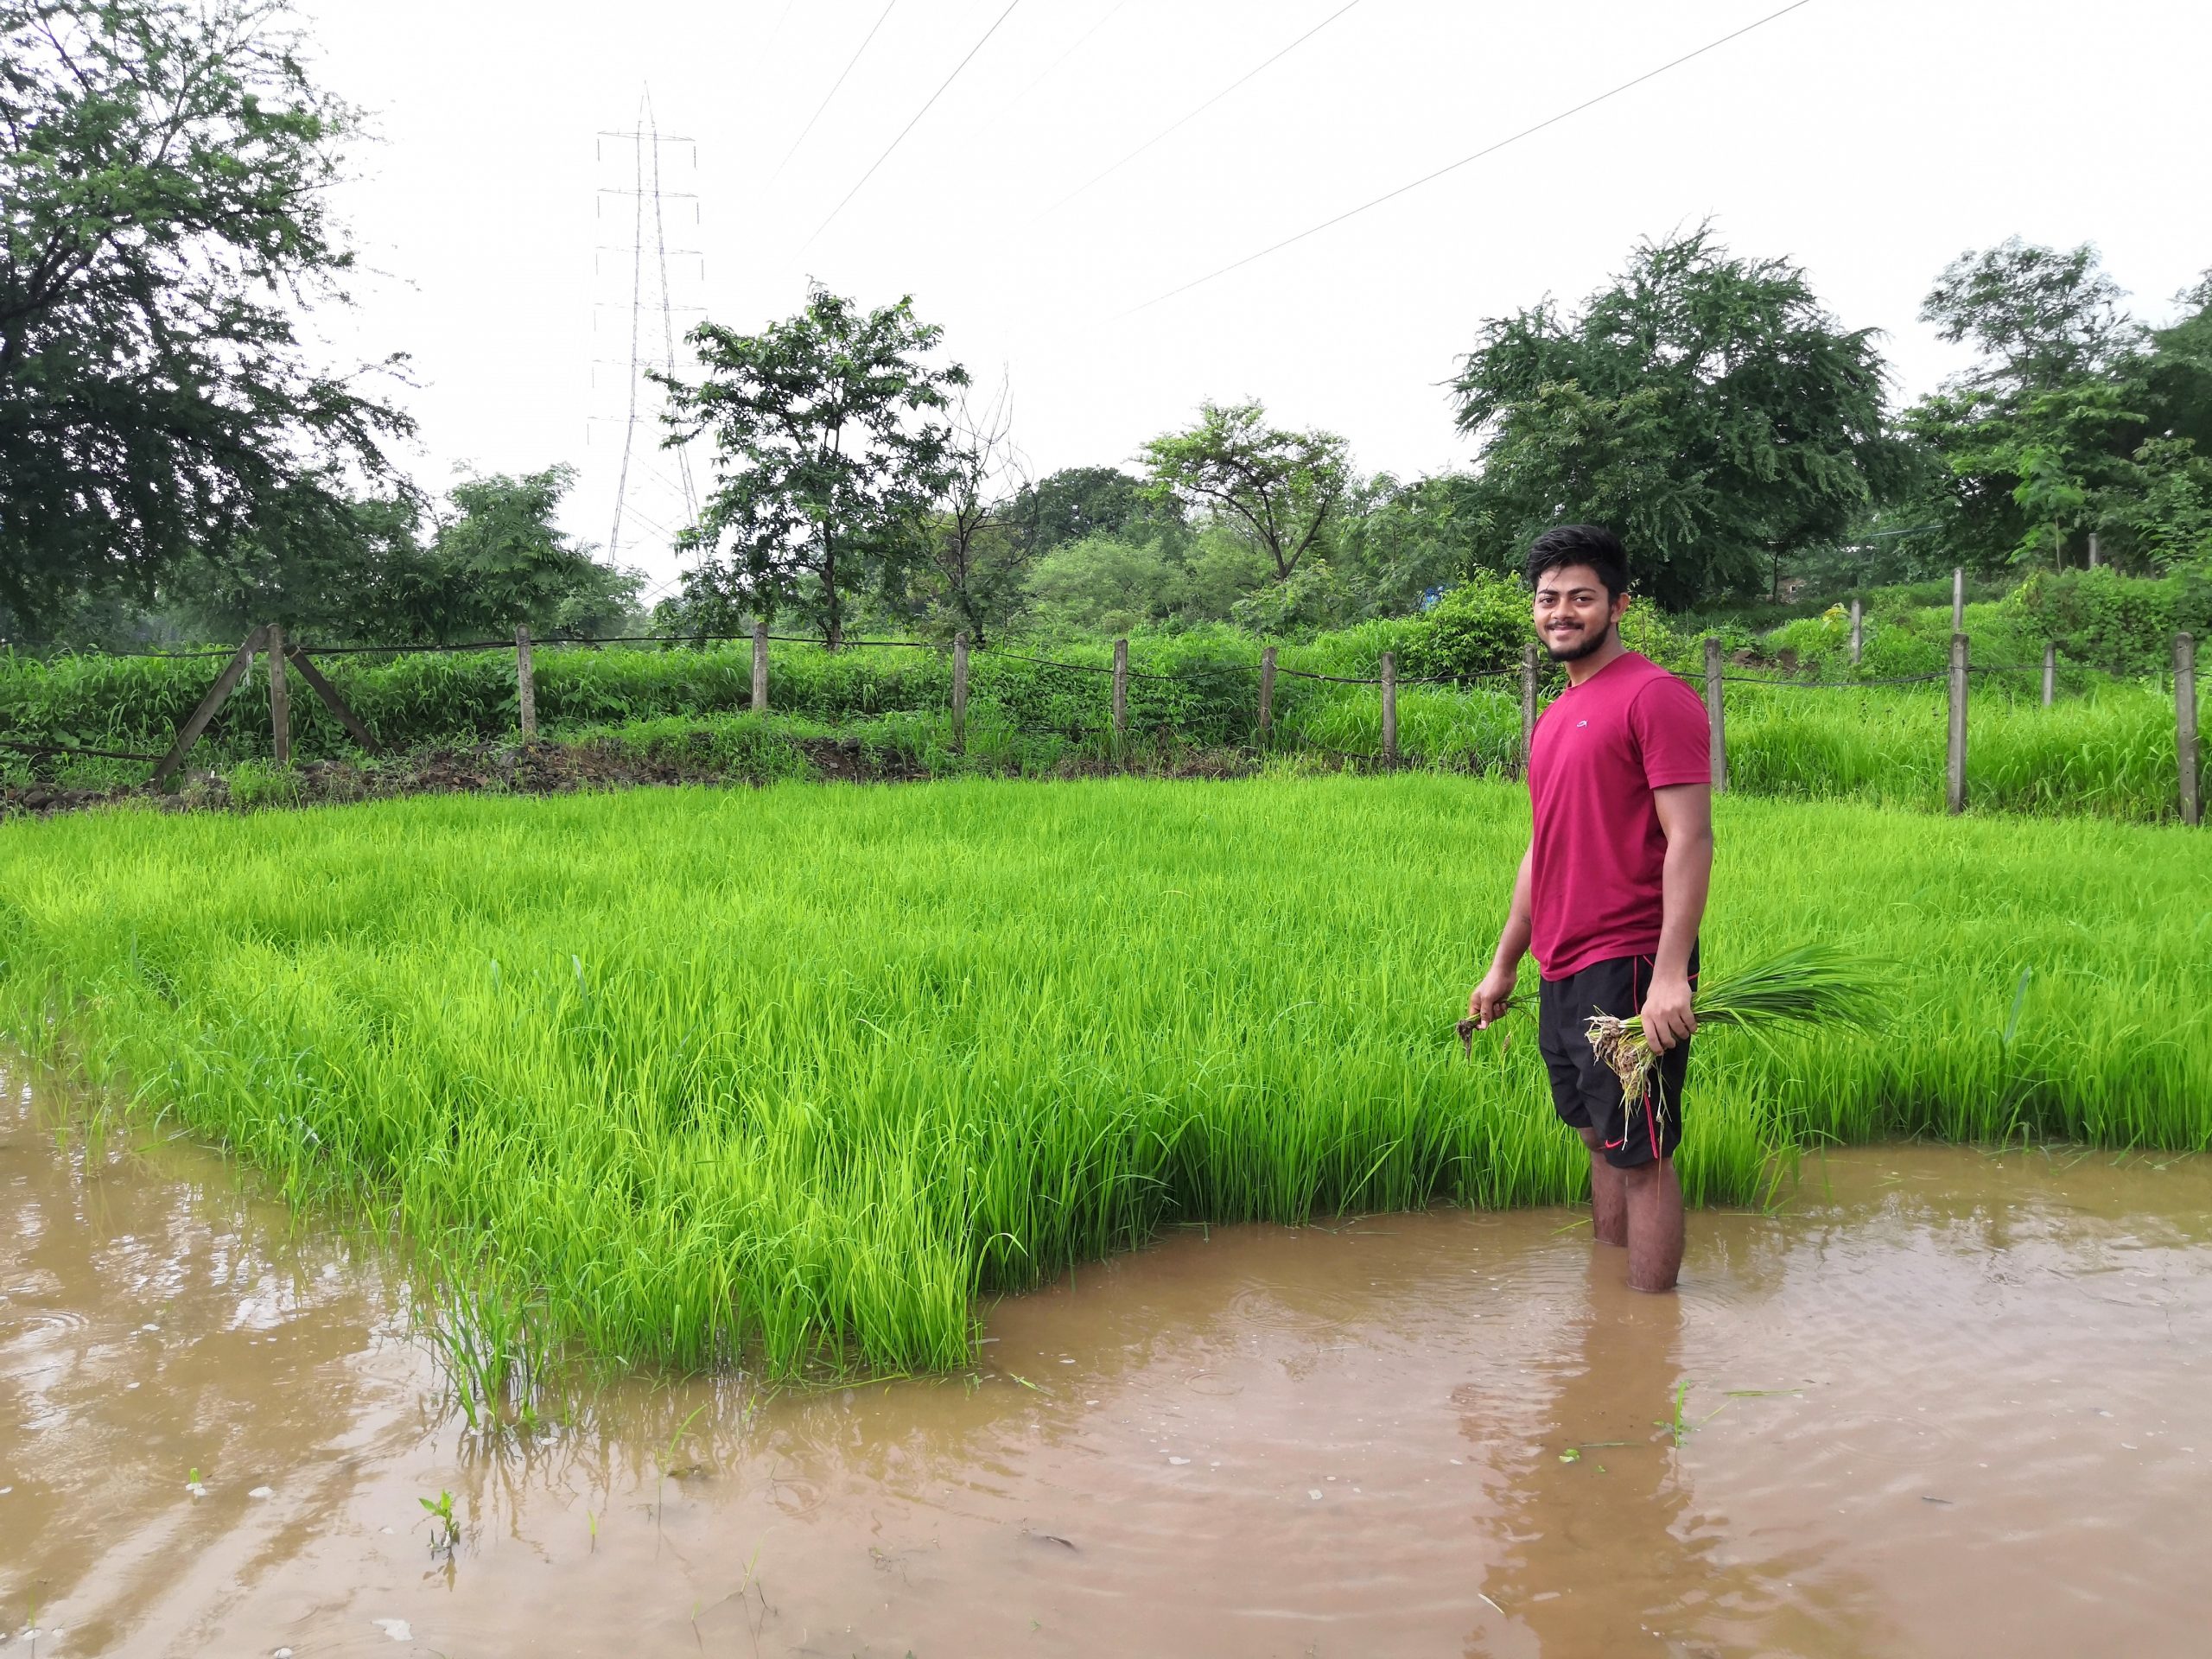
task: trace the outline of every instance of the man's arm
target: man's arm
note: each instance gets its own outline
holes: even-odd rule
[[[1659,823],[1667,842],[1662,869],[1662,923],[1650,987],[1641,1012],[1647,1039],[1654,1051],[1662,1052],[1690,1037],[1695,1027],[1688,967],[1707,901],[1713,846],[1709,785],[1687,784],[1658,788],[1652,792]]]
[[[1532,931],[1532,844],[1521,861],[1509,910],[1491,968],[1471,995],[1468,1012],[1479,1030],[1502,1016],[1514,988],[1519,963],[1529,946]]]

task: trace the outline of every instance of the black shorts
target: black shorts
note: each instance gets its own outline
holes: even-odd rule
[[[1587,1039],[1586,1021],[1595,1012],[1625,1017],[1639,1012],[1651,981],[1655,957],[1646,955],[1600,961],[1560,979],[1540,982],[1539,1046],[1549,1075],[1556,1110],[1575,1129],[1596,1128],[1607,1162],[1618,1168],[1636,1167],[1673,1155],[1681,1141],[1682,1093],[1691,1043],[1685,1041],[1662,1054],[1640,1101],[1624,1103],[1618,1077],[1597,1058]],[[1700,969],[1694,949],[1688,965],[1693,987]]]

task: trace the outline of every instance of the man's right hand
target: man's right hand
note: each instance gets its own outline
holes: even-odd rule
[[[1469,1015],[1475,1022],[1478,1029],[1484,1029],[1505,1014],[1507,1003],[1514,992],[1516,973],[1513,968],[1494,965],[1470,995]]]

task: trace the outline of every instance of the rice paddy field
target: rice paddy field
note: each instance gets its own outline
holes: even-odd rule
[[[118,810],[0,826],[0,1026],[16,1046],[127,1110],[218,1144],[296,1203],[395,1228],[497,1332],[681,1369],[741,1363],[776,1377],[957,1367],[969,1357],[979,1300],[1145,1241],[1169,1222],[1300,1219],[1332,1211],[1560,1202],[1580,1190],[1582,1149],[1554,1122],[1529,1025],[1463,1058],[1451,1029],[1492,940],[1526,829],[1525,798],[1511,785],[1431,774],[1193,785],[959,780],[928,787],[652,791],[530,801],[464,796],[245,817]],[[1681,1169],[1693,1203],[1760,1205],[1808,1147],[1897,1136],[2199,1150],[2212,1143],[2212,840],[2180,829],[1967,819],[1732,798],[1725,801],[1707,960],[1820,938],[1894,963],[1892,1012],[1873,1031],[1701,1038]]]

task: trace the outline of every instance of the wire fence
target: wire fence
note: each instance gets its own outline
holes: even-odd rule
[[[1518,667],[1401,677],[1392,652],[1381,652],[1376,675],[1333,673],[1281,664],[1275,647],[1264,648],[1257,663],[1196,663],[1166,670],[1133,667],[1126,639],[1114,642],[1112,662],[1077,661],[1001,646],[974,645],[974,656],[1110,680],[1107,716],[1039,726],[993,709],[986,721],[995,732],[1099,747],[1093,760],[1108,764],[1148,764],[1157,758],[1132,731],[1130,683],[1206,685],[1217,696],[1223,681],[1257,678],[1249,723],[1239,728],[1218,705],[1192,723],[1215,728],[1211,741],[1195,741],[1170,718],[1136,726],[1153,747],[1173,742],[1252,755],[1309,752],[1353,767],[1452,765],[1469,770],[1525,772],[1538,720],[1562,671],[1530,645]],[[175,771],[258,651],[270,659],[273,755],[282,764],[290,760],[289,699],[280,662],[291,664],[364,747],[378,747],[375,737],[314,666],[315,658],[512,653],[520,735],[536,738],[534,651],[751,645],[751,711],[774,710],[770,645],[824,648],[819,637],[770,633],[764,626],[742,633],[559,635],[535,643],[523,628],[513,638],[442,642],[354,643],[302,648],[270,626],[232,650],[147,651],[103,655],[194,660],[232,659],[165,755],[89,743],[0,738],[0,749],[25,755],[156,762],[156,782]],[[2040,675],[2044,705],[2054,702],[2057,672],[2092,667],[2063,659],[2052,646],[2040,663],[1973,663],[1966,634],[1954,633],[1950,666],[1933,672],[1821,679],[1800,671],[1746,672],[1724,660],[1719,639],[1707,639],[1705,673],[1678,673],[1707,703],[1717,787],[1727,784],[1726,687],[1819,692],[1948,685],[1947,805],[1965,810],[1967,687],[1974,677]],[[1461,748],[1455,757],[1415,754],[1400,744],[1398,693],[1413,688],[1519,690],[1518,744],[1503,732],[1486,751]],[[1372,750],[1326,741],[1307,721],[1287,723],[1274,703],[1277,679],[1378,691]],[[952,750],[967,748],[971,649],[964,636],[950,641],[887,639],[841,639],[838,648],[925,652],[950,658],[950,691],[941,706],[875,710],[947,721]],[[2176,804],[2184,822],[2199,822],[2193,639],[2183,633],[2174,639]],[[1338,709],[1338,724],[1365,724],[1366,715]]]

